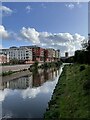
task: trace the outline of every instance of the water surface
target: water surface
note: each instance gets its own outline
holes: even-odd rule
[[[5,118],[43,118],[43,114],[44,114],[52,95],[54,89],[60,75],[62,70],[62,66],[60,69],[56,69],[40,70],[36,73],[28,75],[15,79],[9,81],[5,80],[5,82],[2,82],[0,86],[0,105],[2,102],[2,117]]]

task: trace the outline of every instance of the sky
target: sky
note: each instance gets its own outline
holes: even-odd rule
[[[0,10],[2,13],[2,23],[0,26],[0,36],[2,36],[2,43],[0,46],[0,47],[4,48],[8,48],[12,46],[32,45],[36,45],[40,46],[44,48],[49,48],[60,49],[62,56],[67,51],[71,55],[73,55],[75,50],[80,49],[81,49],[81,44],[86,38],[87,40],[88,30],[88,3],[68,2],[21,2],[5,2],[0,6]],[[0,16],[1,18],[1,14]]]

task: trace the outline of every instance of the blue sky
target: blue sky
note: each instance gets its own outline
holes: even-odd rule
[[[13,2],[8,2],[6,3],[2,3],[2,6],[4,6],[10,9],[7,13],[4,8],[3,11],[2,9],[4,16],[3,14],[2,20],[2,24],[4,28],[7,33],[8,34],[13,37],[8,37],[8,39],[5,39],[3,38],[2,44],[4,48],[7,47],[9,47],[13,45],[19,46],[22,45],[28,45],[35,44],[40,45],[41,42],[41,46],[48,46],[49,48],[51,42],[53,43],[51,47],[54,47],[55,49],[60,48],[62,48],[62,52],[66,46],[65,47],[64,41],[64,39],[66,44],[66,39],[68,39],[68,41],[72,40],[76,40],[81,36],[87,37],[88,31],[88,3],[75,3],[67,2],[69,3],[61,2],[54,3],[44,2],[46,3],[36,2],[33,3],[29,2],[17,2],[19,3]],[[77,44],[72,41],[74,46],[74,50],[79,49],[80,46],[77,45],[77,48],[75,45]],[[47,34],[46,37],[44,33],[43,38],[42,35],[43,31],[44,32],[48,33]],[[60,47],[55,44],[55,41],[58,41],[57,44],[60,43]],[[67,48],[66,51],[70,51],[68,46],[68,50]],[[67,45],[70,43],[68,42],[66,45]],[[63,33],[63,35],[61,34],[58,33]],[[64,34],[64,33],[68,33],[69,34]],[[48,41],[47,43],[46,45],[46,41]],[[70,48],[72,49],[73,46]],[[10,12],[11,9],[11,14]],[[24,30],[23,28],[24,26]],[[18,39],[19,37],[19,41]],[[52,37],[52,41],[51,39]]]

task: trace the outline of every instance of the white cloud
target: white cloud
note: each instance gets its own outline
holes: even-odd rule
[[[23,99],[30,98],[35,98],[37,95],[43,93],[41,94],[46,94],[53,91],[53,88],[54,86],[57,82],[59,75],[55,81],[50,81],[49,83],[49,81],[43,84],[42,86],[34,88],[28,88],[24,90],[23,88],[23,90],[19,90],[15,89],[14,90],[10,89],[7,89],[7,88],[2,91],[1,89],[0,91],[0,102],[4,101],[7,96],[14,96],[16,94],[23,98]],[[60,73],[62,71],[62,67],[61,69]]]
[[[66,7],[72,10],[74,8],[81,8],[82,7],[82,3],[81,5],[80,1],[73,3],[69,3],[65,5]]]
[[[9,89],[4,89],[4,91],[0,90],[0,102],[4,101],[5,97],[9,95],[11,92]]]
[[[81,4],[78,0],[77,5],[77,7],[80,8],[83,6]]]
[[[30,5],[29,5],[27,6],[26,7],[26,12],[29,13],[30,13],[32,9]]]
[[[66,4],[66,7],[70,9],[72,9],[76,6],[74,4],[70,3],[71,4]]]
[[[37,95],[41,94],[45,94],[53,92],[54,85],[56,84],[59,76],[58,76],[56,80],[54,81],[50,81],[49,83],[49,81],[45,83],[41,86],[36,88],[30,88],[32,89],[28,88],[27,89],[22,91],[22,96],[24,99],[27,98],[33,98],[37,97]],[[60,71],[61,73],[62,69],[62,67]]]
[[[22,37],[23,37],[32,42],[32,43],[36,43],[36,44],[40,43],[39,38],[39,32],[38,32],[33,28],[27,28],[27,30],[24,26],[21,31],[21,33]]]
[[[7,16],[12,14],[13,10],[12,10],[9,8],[5,6],[0,6],[0,11],[2,12],[2,16]]]
[[[8,39],[10,35],[8,31],[7,31],[3,25],[0,25],[0,38],[3,39]]]
[[[81,45],[82,41],[86,40],[85,39],[85,37],[80,35],[81,34],[75,33],[76,34],[64,33],[56,33],[40,32],[37,31],[33,28],[27,28],[23,27],[21,30],[22,39],[25,40],[26,40],[30,42],[33,44],[35,44],[39,46],[47,48],[50,47],[48,48],[60,49],[61,51],[61,55],[64,55],[64,52],[67,51],[70,53],[71,56],[73,54],[75,50],[80,49],[81,49],[82,46]]]
[[[29,42],[34,45],[37,45],[41,47],[48,48],[60,49],[62,57],[67,50],[71,56],[72,55],[73,55],[75,50],[78,50],[82,48],[81,44],[83,44],[81,43],[87,39],[83,36],[77,33],[73,34],[67,33],[53,33],[43,32],[39,32],[33,28],[28,27],[28,28],[23,27],[20,31],[20,33],[19,34],[12,32],[8,32],[5,28],[4,26],[0,25],[0,38],[5,39],[13,38],[15,40],[23,40]]]

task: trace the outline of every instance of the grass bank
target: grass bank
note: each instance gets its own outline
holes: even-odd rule
[[[52,97],[51,100],[48,105],[48,109],[46,111],[44,118],[48,120],[53,120],[58,119],[56,120],[63,118],[90,118],[90,101],[90,66],[88,65],[73,64],[71,65],[67,65],[65,66],[57,84]]]

